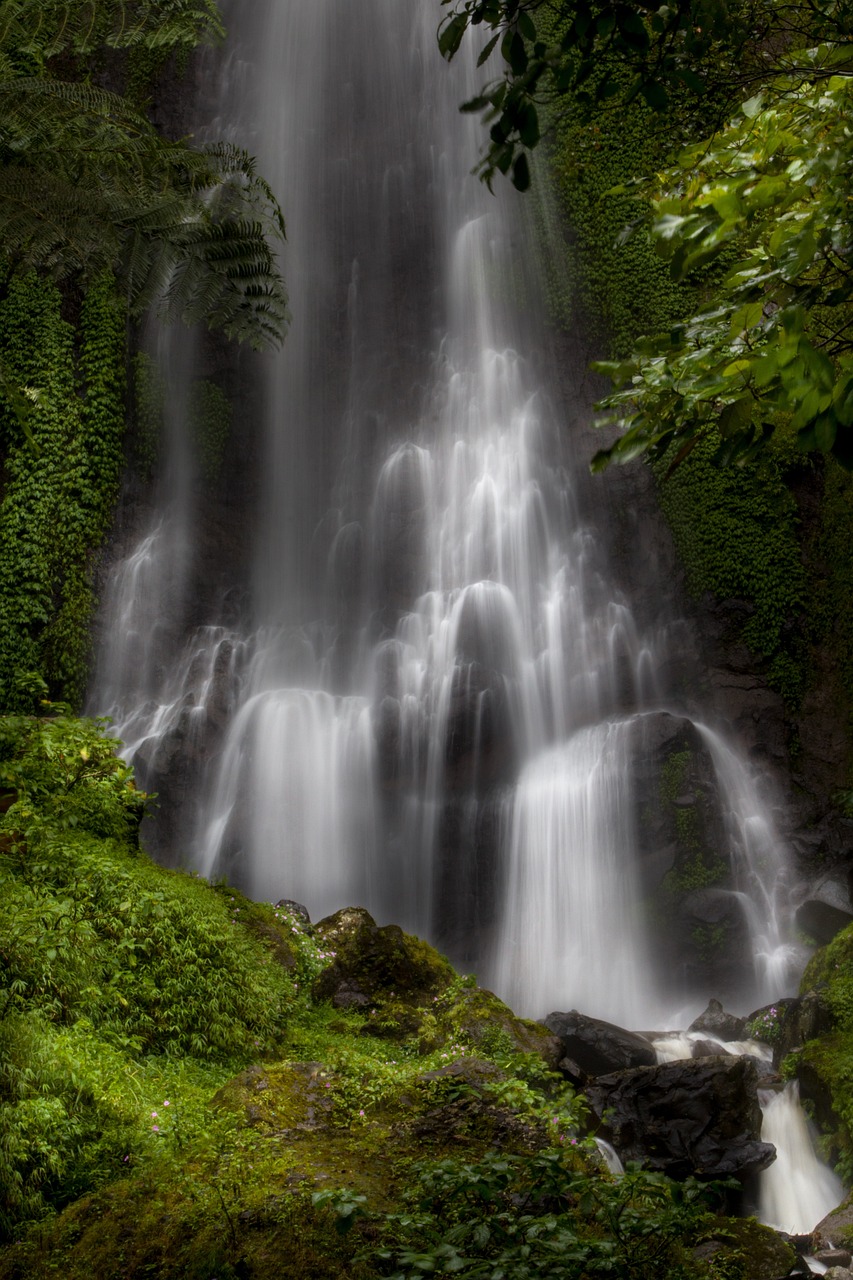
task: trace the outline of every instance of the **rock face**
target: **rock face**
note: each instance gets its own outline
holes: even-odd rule
[[[583,1015],[575,1010],[566,1013],[552,1012],[544,1021],[544,1026],[560,1040],[565,1057],[575,1064],[587,1075],[597,1076],[630,1067],[651,1066],[656,1062],[655,1050],[645,1037],[625,1030],[610,1023]]]
[[[712,998],[704,1012],[690,1024],[688,1031],[702,1031],[713,1035],[726,1042],[736,1041],[744,1038],[745,1019],[727,1013],[719,1000]]]
[[[795,918],[797,926],[821,945],[827,945],[843,929],[853,922],[853,914],[829,903],[818,899],[809,899],[801,904],[796,913]]]
[[[817,992],[811,991],[800,997],[786,1001],[784,1012],[779,1028],[778,1037],[773,1047],[773,1063],[778,1066],[786,1055],[801,1047],[809,1041],[825,1036],[832,1030],[833,1022],[832,1013],[825,999]]]
[[[762,1117],[757,1095],[757,1074],[754,1064],[745,1057],[676,1061],[653,1067],[641,1067],[598,1078],[586,1091],[591,1108],[623,1160],[634,1160],[676,1179],[692,1175],[707,1178],[734,1176],[742,1179],[767,1167],[775,1157],[775,1147],[760,1140]]]

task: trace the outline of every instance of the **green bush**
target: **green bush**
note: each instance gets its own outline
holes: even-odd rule
[[[151,1123],[151,1108],[169,1099],[169,1133],[182,1113],[189,1132],[204,1128],[198,1102],[238,1067],[279,1043],[295,993],[293,975],[280,956],[290,957],[286,924],[260,903],[244,924],[238,895],[218,891],[195,877],[155,866],[134,844],[144,798],[134,787],[130,769],[115,755],[116,743],[102,736],[100,723],[63,716],[47,719],[0,717],[0,792],[5,810],[0,821],[0,976],[0,1231],[9,1234],[17,1222],[37,1218],[140,1159],[167,1130]],[[168,1097],[179,1080],[182,1101]]]

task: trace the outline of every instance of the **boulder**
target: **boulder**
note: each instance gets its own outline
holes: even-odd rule
[[[651,1042],[644,1036],[572,1010],[568,1012],[553,1012],[544,1019],[544,1026],[561,1041],[564,1057],[568,1058],[574,1066],[592,1077],[631,1067],[650,1066],[656,1063],[656,1054]]]
[[[853,1195],[850,1195],[816,1225],[812,1234],[813,1246],[816,1253],[853,1245]]]
[[[743,1056],[675,1061],[652,1067],[634,1068],[598,1078],[585,1092],[591,1108],[623,1160],[633,1160],[676,1179],[692,1175],[708,1178],[735,1176],[742,1179],[767,1167],[775,1157],[775,1147],[760,1140],[762,1118],[757,1093],[758,1072],[752,1060]]]
[[[829,903],[816,899],[809,899],[801,904],[795,914],[795,920],[798,927],[821,945],[827,945],[836,935],[853,922],[853,914]]]
[[[741,1040],[745,1038],[745,1019],[727,1013],[719,1000],[711,998],[704,1012],[697,1017],[689,1026],[688,1031],[699,1031],[711,1034],[724,1041],[728,1042]]]
[[[312,988],[315,999],[329,1000],[338,1007],[363,1006],[378,1000],[391,998],[416,1007],[446,989],[454,978],[454,972],[449,963],[429,945],[391,925],[380,928],[366,910],[359,908],[345,908],[319,922],[315,928],[316,940],[332,952],[332,963],[317,977]]]

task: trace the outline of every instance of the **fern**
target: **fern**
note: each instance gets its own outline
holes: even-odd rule
[[[9,272],[44,271],[56,279],[75,276],[84,284],[107,270],[119,274],[131,316],[153,307],[163,318],[205,323],[258,348],[278,344],[287,326],[287,301],[273,246],[286,232],[278,201],[247,153],[224,142],[203,150],[165,139],[125,98],[86,81],[59,80],[42,74],[45,65],[59,54],[88,55],[100,47],[171,50],[223,35],[214,0],[0,0],[0,252]]]

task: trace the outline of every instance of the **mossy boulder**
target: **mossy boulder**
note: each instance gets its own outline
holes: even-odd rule
[[[489,1054],[512,1053],[538,1054],[550,1069],[556,1070],[562,1055],[561,1042],[544,1025],[518,1017],[494,994],[473,984],[464,986],[457,983],[434,1000],[421,1022],[420,1033],[421,1048],[425,1050],[459,1039]]]
[[[816,1252],[828,1249],[839,1248],[853,1249],[853,1193],[816,1225],[813,1234],[813,1244]]]
[[[795,1263],[797,1255],[793,1245],[773,1230],[752,1218],[741,1220],[728,1218],[721,1221],[693,1251],[697,1260],[708,1265],[708,1275],[725,1276],[727,1280],[775,1280],[788,1275]]]
[[[315,940],[331,957],[331,962],[313,983],[313,995],[316,1000],[328,1000],[338,1008],[367,1008],[373,1005],[392,1002],[412,1007],[419,1007],[448,987],[456,976],[450,963],[431,946],[394,925],[379,927],[367,911],[361,908],[345,908],[319,922],[315,929]]]
[[[816,952],[807,965],[801,984],[802,995],[797,1026],[801,1047],[796,1045],[786,1061],[786,1070],[798,1078],[801,1095],[823,1133],[829,1159],[839,1164],[839,1171],[848,1182],[853,1172],[853,1023],[853,926],[844,930],[828,945]]]

